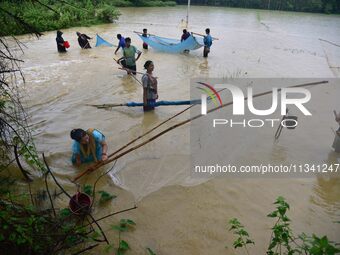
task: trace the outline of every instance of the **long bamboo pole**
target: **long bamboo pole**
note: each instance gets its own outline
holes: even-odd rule
[[[193,32],[190,33],[204,37],[205,36],[207,35],[205,35]],[[219,40],[219,38],[212,37],[213,40]]]
[[[115,58],[112,58],[116,61],[115,62],[121,67],[117,69],[121,69],[127,71],[129,74],[129,72],[133,72],[141,74],[145,74],[143,73],[132,70],[128,68],[126,68],[122,65],[119,63],[118,62]],[[143,86],[141,82],[142,81],[139,81],[132,73],[132,76],[139,84]]]
[[[178,116],[195,106],[197,105],[193,104],[169,118],[157,125],[143,134],[134,139],[118,149],[114,152],[108,155],[108,159],[109,158],[113,156],[135,142],[149,134],[153,131]],[[88,171],[86,172],[90,172],[100,167],[101,167],[103,162],[100,161],[95,164],[95,165],[88,169],[87,168]],[[84,175],[85,173],[83,172],[84,174],[80,174],[75,177],[72,182],[74,182],[76,181]],[[218,93],[224,90],[226,88],[219,90]]]
[[[149,143],[161,136],[180,126],[184,125],[205,115],[203,115],[199,114],[181,122],[174,125],[166,129],[147,140],[111,158],[109,158],[105,161],[101,162],[94,168],[88,169],[77,175],[74,180],[77,180],[86,174],[95,170],[102,166],[120,158],[125,155]],[[328,83],[328,81],[321,81],[319,82],[315,82],[296,85],[288,87],[289,88],[293,88],[310,86],[314,86],[322,84]],[[207,114],[218,110],[227,106],[233,105],[233,101],[231,101],[214,108],[207,111]],[[272,94],[272,90],[268,91],[256,94],[252,97],[254,98],[270,94]],[[244,99],[245,101],[249,98],[245,97]],[[282,90],[278,89],[278,92]]]
[[[194,106],[196,105],[190,105],[190,106],[181,111],[169,118],[149,130],[145,133],[141,135],[124,145],[114,152],[108,155],[108,159],[109,158],[115,155],[127,147],[132,144],[149,134],[153,131],[181,114],[185,112]],[[90,169],[88,169],[76,176],[73,180],[73,182],[77,181],[80,178],[87,173],[97,169],[103,165],[103,162],[100,161],[94,166]]]
[[[145,34],[143,32],[133,31],[134,33],[139,34]],[[156,36],[156,35],[148,33],[147,34],[147,35]]]

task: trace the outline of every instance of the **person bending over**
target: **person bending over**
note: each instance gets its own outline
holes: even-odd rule
[[[76,32],[77,36],[78,36],[78,40],[79,46],[83,49],[87,49],[91,48],[90,44],[88,40],[93,39],[91,38],[85,34],[81,34],[80,32]]]
[[[118,46],[115,51],[115,54],[117,54],[117,53],[120,48],[124,49],[126,45],[125,43],[125,39],[121,34],[117,34],[117,38],[119,41]]]
[[[77,166],[79,166],[84,163],[89,163],[94,162],[103,161],[107,160],[107,151],[108,147],[105,141],[105,136],[101,132],[96,129],[91,128],[86,131],[82,129],[78,128],[79,129],[73,129],[70,134],[71,137],[74,141],[72,147],[72,153],[73,151],[72,159],[72,163]]]

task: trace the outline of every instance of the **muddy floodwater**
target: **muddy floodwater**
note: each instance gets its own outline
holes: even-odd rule
[[[185,19],[186,6],[169,8],[122,8],[119,20],[113,24],[65,29],[63,37],[70,42],[71,46],[67,54],[57,54],[54,32],[47,32],[39,39],[27,36],[19,37],[27,47],[22,57],[25,61],[22,67],[26,82],[23,93],[31,116],[31,123],[39,152],[44,152],[53,170],[60,181],[70,192],[75,192],[77,188],[70,180],[81,170],[73,168],[70,161],[72,141],[68,135],[73,128],[96,128],[104,133],[111,152],[183,109],[186,106],[160,107],[153,113],[144,114],[141,108],[122,107],[109,110],[97,109],[86,104],[122,103],[142,100],[142,86],[117,66],[113,59],[121,56],[121,52],[114,56],[114,47],[94,47],[96,33],[116,45],[115,35],[119,33],[132,39],[132,44],[144,52],[136,66],[142,72],[145,60],[153,60],[155,67],[154,73],[158,78],[159,100],[184,100],[190,98],[190,79],[199,77],[206,78],[224,78],[228,77],[251,78],[334,78],[340,76],[340,37],[340,16],[330,15],[207,7],[191,7],[189,30],[203,34],[206,27],[210,27],[212,36],[220,39],[213,43],[209,57],[204,60],[201,49],[187,54],[168,54],[155,51],[150,47],[148,51],[142,50],[142,42],[133,31],[148,28],[149,33],[171,38],[179,38],[181,34],[180,20]],[[158,254],[168,255],[225,254],[235,254],[232,245],[233,235],[228,232],[227,221],[236,216],[247,228],[255,240],[256,245],[250,254],[264,254],[270,238],[270,227],[275,223],[265,216],[273,209],[272,203],[279,194],[285,197],[292,207],[289,213],[294,231],[327,235],[332,240],[340,242],[340,225],[333,222],[340,220],[340,179],[320,176],[305,178],[227,178],[195,179],[190,176],[190,127],[186,124],[118,160],[110,176],[100,179],[98,190],[106,190],[118,196],[114,201],[96,208],[95,212],[98,217],[107,213],[137,205],[138,209],[120,215],[119,218],[132,218],[137,224],[136,230],[125,235],[131,246],[130,254],[146,254],[145,247],[150,247]],[[273,144],[274,129],[259,141],[252,139],[240,139],[240,148],[234,148],[246,158],[256,155],[269,155],[272,162],[289,161],[290,156],[314,159],[328,163],[339,163],[339,154],[334,153],[331,147],[334,136],[331,128],[337,129],[332,110],[340,110],[340,83],[315,88],[314,94],[320,97],[313,106],[313,113],[320,116],[320,122],[289,132],[284,130],[279,143]],[[76,38],[76,30],[93,37],[91,50],[80,50]],[[112,164],[79,180],[80,184],[92,184],[101,173],[110,168]],[[177,123],[189,117],[188,112],[169,122],[166,127]],[[59,196],[56,203],[61,207],[67,206],[67,197]],[[103,225],[107,231],[118,218],[110,218]],[[114,241],[115,233],[108,230],[108,236]],[[310,132],[313,137],[305,137]]]

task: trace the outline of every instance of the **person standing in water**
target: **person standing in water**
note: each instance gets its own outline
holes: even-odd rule
[[[125,39],[121,34],[117,34],[117,38],[119,41],[117,49],[115,50],[115,54],[117,54],[117,53],[120,48],[124,49],[126,45],[125,40]]]
[[[212,44],[212,38],[210,34],[210,29],[208,28],[204,31],[206,32],[206,36],[204,36],[203,43],[204,41],[204,46],[203,55],[204,57],[208,57],[209,51],[210,53],[210,48]]]
[[[137,68],[136,67],[136,62],[140,57],[142,53],[142,52],[138,50],[135,46],[131,45],[131,40],[128,36],[125,40],[125,47],[123,50],[123,57],[117,60],[117,63],[121,65],[125,68],[127,69],[128,74],[134,73],[132,74],[136,75]],[[137,53],[137,58],[135,58],[135,56]]]
[[[91,48],[90,44],[88,40],[93,39],[91,38],[85,34],[81,34],[80,32],[76,32],[76,33],[78,37],[78,41],[79,45],[82,49],[86,49]]]
[[[152,61],[150,60],[149,60],[145,62],[144,67],[146,69],[146,73],[142,76],[143,94],[143,101],[144,105],[143,108],[144,112],[154,110],[156,101],[157,98],[158,100],[158,93],[157,78],[153,76],[154,65]]]
[[[146,38],[148,37],[147,29],[145,28],[144,27],[142,36]],[[148,44],[144,42],[143,43],[143,49],[148,49]]]
[[[186,29],[183,29],[183,33],[181,37],[181,42],[182,42],[189,38],[191,34],[190,35],[190,31],[189,33]]]
[[[338,113],[334,110],[333,112],[335,117],[335,121],[338,123],[339,127],[337,131],[336,132],[340,137],[340,112]]]
[[[70,135],[74,142],[72,146],[72,150],[73,154],[71,160],[74,165],[79,166],[84,163],[89,163],[94,162],[103,161],[107,160],[107,151],[108,147],[105,141],[105,137],[102,133],[95,129],[91,128],[86,131],[78,128],[71,131]]]
[[[334,110],[335,121],[338,123],[339,127],[337,131],[335,131],[335,136],[332,147],[334,148],[334,151],[339,153],[340,151],[340,112],[338,113]]]
[[[58,30],[57,33],[56,41],[57,45],[57,48],[58,52],[62,53],[67,52],[66,47],[64,45],[65,42],[62,36],[63,32],[62,32]]]

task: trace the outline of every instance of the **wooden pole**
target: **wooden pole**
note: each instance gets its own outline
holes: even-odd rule
[[[187,12],[186,19],[186,28],[190,27],[189,26],[189,19],[190,5],[190,0],[188,0]]]
[[[128,68],[122,67],[118,68],[118,69],[127,71],[132,72],[134,72],[138,74],[144,75],[145,73],[140,72],[136,71],[133,70]]]
[[[126,68],[119,63],[117,61],[114,57],[113,60],[114,58],[115,62],[121,67],[117,69],[121,69],[127,71],[129,74],[129,72],[133,72],[141,74],[145,74],[143,73],[142,73],[132,70],[128,68]],[[132,77],[141,85],[142,85],[141,81],[139,81],[132,73]]]
[[[190,33],[204,37],[205,36],[207,35],[205,35],[193,32]],[[219,38],[212,37],[213,40],[219,40]]]
[[[132,31],[137,34],[145,34],[142,32]],[[147,34],[147,35],[156,36],[156,35],[148,33]]]

